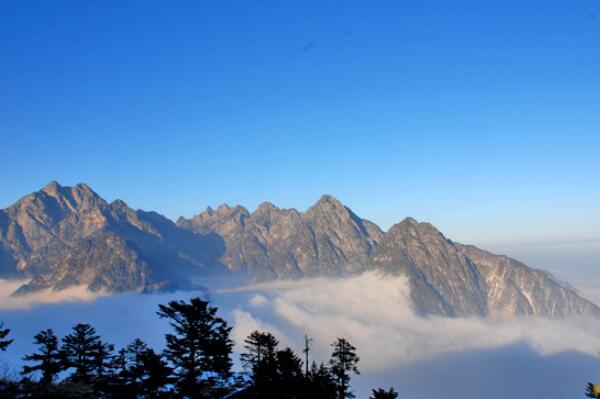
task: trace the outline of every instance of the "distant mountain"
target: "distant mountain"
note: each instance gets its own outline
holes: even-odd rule
[[[23,198],[8,208],[0,211],[0,271],[4,277],[15,278],[20,277],[31,278],[30,282],[19,289],[19,293],[48,288],[58,290],[75,285],[86,285],[90,290],[111,292],[138,291],[150,292],[163,289],[188,288],[192,286],[186,277],[213,271],[219,267],[218,258],[224,249],[222,239],[212,234],[200,235],[177,228],[173,222],[154,212],[134,211],[122,201],[117,200],[109,204],[86,185],[81,183],[73,187],[64,187],[53,181],[42,189]]]
[[[220,260],[231,269],[236,271],[245,270],[260,279],[281,278],[294,278],[320,276],[339,276],[366,270],[373,252],[384,233],[373,223],[360,218],[334,198],[325,195],[305,213],[292,209],[280,209],[269,203],[262,203],[253,214],[241,206],[231,207],[222,204],[216,211],[209,209],[190,219],[181,218],[176,222],[179,227],[203,234],[213,232],[222,237],[226,244],[225,254]]]
[[[523,315],[558,317],[576,314],[600,316],[600,308],[582,298],[571,288],[559,282],[548,273],[530,268],[511,258],[491,254],[473,247],[455,243],[448,239],[432,225],[409,218],[393,226],[385,233],[373,223],[359,217],[333,197],[326,195],[304,213],[291,209],[280,209],[269,203],[264,203],[253,213],[240,206],[222,205],[215,211],[210,208],[190,219],[181,218],[176,222],[179,227],[203,234],[214,232],[224,240],[226,249],[221,261],[231,269],[237,271],[244,270],[261,279],[351,275],[370,270],[380,271],[387,274],[408,276],[411,289],[411,297],[416,311],[423,315],[464,316],[484,316],[490,314]]]
[[[119,292],[134,291],[145,292],[192,288],[191,277],[198,279],[217,273],[248,273],[257,280],[288,279],[323,276],[337,277],[353,275],[372,270],[386,274],[407,276],[415,310],[422,315],[461,316],[482,316],[494,314],[558,317],[581,315],[600,317],[600,309],[546,272],[530,268],[511,258],[491,254],[475,247],[456,243],[448,239],[432,225],[409,218],[393,226],[385,233],[375,224],[359,217],[335,198],[325,195],[305,212],[278,208],[270,203],[263,203],[253,213],[241,206],[220,205],[216,210],[209,208],[190,219],[180,218],[176,224],[157,213],[131,209],[122,201],[107,202],[83,183],[69,188],[52,182],[40,191],[28,195],[0,213],[0,276],[4,278],[30,278],[17,294],[48,288],[59,290],[75,285],[84,285],[93,291]]]
[[[456,243],[448,239],[431,224],[418,222],[410,217],[389,229],[372,257],[372,267],[388,273],[408,275],[411,287],[411,296],[416,309],[422,314],[430,314],[450,316],[481,316],[492,314],[562,317],[577,314],[600,316],[600,308],[579,296],[574,290],[559,282],[546,272],[530,268],[509,257],[495,255],[477,248]]]

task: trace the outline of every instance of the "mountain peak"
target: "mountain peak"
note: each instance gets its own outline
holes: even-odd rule
[[[340,201],[336,198],[333,196],[329,194],[323,194],[319,199],[317,203],[340,203]]]
[[[261,213],[267,213],[273,211],[279,210],[279,208],[272,203],[270,202],[263,202],[257,207],[256,212]]]
[[[329,211],[333,210],[338,211],[347,211],[347,209],[339,200],[332,196],[328,194],[323,194],[319,199],[308,211],[309,212],[318,210],[323,211]]]
[[[65,188],[65,187],[62,186],[55,180],[50,181],[47,185],[43,187],[41,191],[51,196],[55,196]]]
[[[226,203],[222,203],[224,204],[219,205],[216,211],[218,213],[223,214],[228,213],[234,209],[229,205]]]
[[[120,199],[116,199],[110,204],[112,208],[119,209],[128,209],[129,207],[126,202]]]
[[[423,240],[426,236],[429,239],[441,239],[446,240],[445,236],[433,225],[427,222],[420,222],[410,216],[400,222],[394,225],[388,230],[389,236],[406,236],[419,237]]]
[[[406,217],[405,219],[400,222],[400,224],[408,225],[415,226],[413,225],[418,225],[419,223],[417,220],[412,217]]]
[[[82,182],[83,183],[78,183],[72,188],[77,189],[82,191],[93,192],[94,192],[87,184]]]

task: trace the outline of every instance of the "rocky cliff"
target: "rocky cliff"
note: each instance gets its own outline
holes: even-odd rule
[[[154,292],[158,290],[191,288],[190,277],[201,278],[216,273],[245,272],[257,280],[349,276],[373,269],[385,275],[404,275],[408,277],[414,309],[422,315],[461,316],[482,316],[493,314],[558,317],[573,315],[600,316],[600,308],[578,296],[573,289],[553,278],[549,273],[531,268],[509,257],[492,254],[472,246],[456,243],[446,237],[432,225],[408,218],[384,232],[372,222],[361,218],[332,196],[325,195],[305,212],[279,208],[265,201],[253,213],[241,206],[220,205],[216,210],[209,208],[190,219],[180,218],[176,224],[157,213],[132,209],[119,199],[110,204],[83,183],[69,188],[52,182],[41,190],[28,195],[0,213],[0,276],[4,278],[28,278],[29,282],[21,287],[17,293],[49,288],[58,290],[75,285],[84,285],[93,291],[119,292],[130,291]]]

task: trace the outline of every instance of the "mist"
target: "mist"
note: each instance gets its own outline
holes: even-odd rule
[[[48,292],[14,299],[9,295],[14,289],[14,283],[0,282],[0,317],[12,331],[13,345],[0,356],[15,370],[22,366],[21,357],[32,350],[32,336],[42,328],[54,328],[58,335],[64,335],[75,323],[84,322],[94,325],[103,339],[120,347],[139,336],[158,349],[162,348],[169,325],[155,314],[159,304],[174,299],[188,299],[194,296],[201,296],[219,307],[219,314],[233,324],[232,338],[236,341],[236,362],[245,337],[254,329],[267,330],[276,335],[282,346],[289,346],[299,354],[304,333],[314,338],[314,349],[310,360],[327,361],[330,351],[329,344],[337,337],[345,337],[357,347],[362,375],[353,378],[353,386],[358,398],[367,398],[371,388],[378,386],[394,386],[403,397],[438,398],[442,389],[448,398],[479,398],[483,395],[492,398],[548,396],[559,398],[570,398],[581,395],[585,383],[594,379],[600,364],[593,355],[600,346],[600,321],[585,319],[552,320],[540,318],[467,318],[419,317],[412,311],[406,278],[366,273],[358,276],[341,279],[322,278],[298,281],[285,281],[225,288],[207,292],[181,292],[157,295],[127,294],[112,296],[96,296],[76,288],[69,294]]]

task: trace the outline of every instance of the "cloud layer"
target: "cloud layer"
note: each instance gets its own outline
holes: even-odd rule
[[[30,309],[35,306],[42,304],[54,304],[68,302],[91,302],[103,294],[100,293],[94,293],[90,291],[84,286],[74,286],[57,292],[50,289],[40,291],[24,295],[14,296],[12,295],[19,287],[28,282],[27,280],[4,280],[0,279],[0,310]]]
[[[370,389],[376,385],[395,386],[410,397],[433,398],[440,395],[436,388],[427,386],[432,377],[447,386],[448,397],[463,398],[476,398],[480,389],[495,383],[495,392],[486,396],[493,398],[516,397],[514,384],[522,384],[522,392],[533,398],[538,393],[541,379],[565,393],[554,397],[569,398],[580,392],[584,383],[593,379],[596,371],[594,353],[600,346],[600,321],[579,319],[555,320],[535,318],[466,318],[418,317],[411,309],[406,278],[367,273],[360,276],[335,280],[327,279],[275,282],[213,291],[206,296],[234,326],[233,335],[238,353],[247,335],[254,329],[269,331],[276,335],[282,346],[290,346],[300,354],[302,337],[306,333],[314,338],[313,360],[326,362],[330,353],[329,344],[337,337],[347,337],[356,347],[361,359],[359,366],[363,374],[353,380],[358,397],[367,397]],[[2,357],[18,367],[22,356],[32,349],[31,338],[42,328],[54,327],[58,335],[63,335],[77,322],[91,322],[104,339],[121,347],[138,336],[157,348],[161,348],[169,325],[155,315],[159,304],[174,299],[185,299],[204,294],[197,292],[150,295],[129,294],[97,297],[80,287],[58,293],[42,292],[29,296],[15,298],[10,295],[21,282],[0,282],[0,318],[12,331],[15,342]]]
[[[318,340],[317,351],[322,357],[329,352],[328,344],[338,336],[347,337],[362,353],[361,367],[366,371],[377,371],[399,364],[423,360],[445,353],[500,347],[517,343],[526,343],[543,355],[572,350],[589,353],[600,347],[600,322],[595,320],[572,319],[566,320],[552,320],[540,318],[468,318],[418,317],[411,309],[408,285],[404,277],[381,276],[375,273],[367,273],[360,276],[337,280],[319,279],[297,282],[277,282],[246,287],[241,290],[249,295],[235,310],[236,336],[243,337],[249,330],[262,327],[269,330],[277,329],[282,340],[286,342],[299,342],[304,331]],[[224,291],[221,295],[232,294]]]

